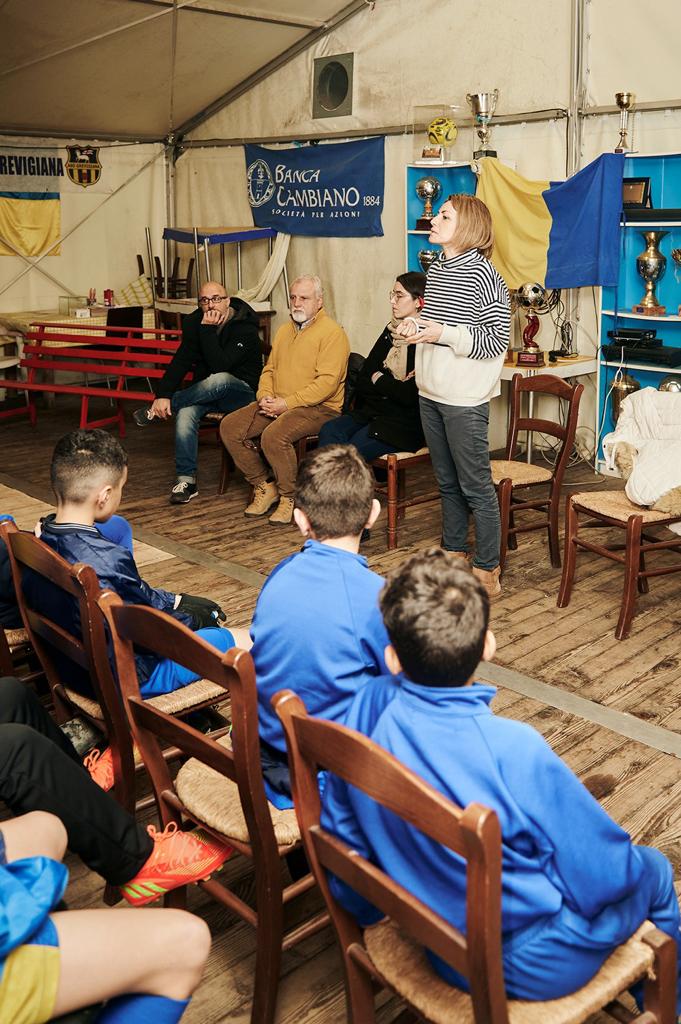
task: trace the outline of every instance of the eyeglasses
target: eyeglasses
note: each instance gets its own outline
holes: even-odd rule
[[[389,292],[389,299],[392,303],[393,300],[399,300],[412,297],[408,292],[398,292],[394,290]]]
[[[207,306],[212,303],[216,303],[224,301],[228,299],[228,296],[215,295],[208,297],[201,297],[199,300],[199,304],[203,306]]]

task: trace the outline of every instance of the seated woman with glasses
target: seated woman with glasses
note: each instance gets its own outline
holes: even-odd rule
[[[395,345],[393,341],[393,330],[407,317],[418,317],[422,308],[426,277],[421,272],[408,272],[398,276],[389,295],[392,311],[392,319],[386,326],[367,357],[357,378],[352,409],[348,413],[326,423],[320,430],[319,446],[338,443],[352,443],[367,461],[398,451],[416,451],[425,443],[420,419],[418,394],[415,379],[413,346]]]

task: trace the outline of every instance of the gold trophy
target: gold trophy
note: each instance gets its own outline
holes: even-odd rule
[[[638,273],[643,278],[646,288],[645,294],[639,303],[635,304],[632,308],[632,312],[652,316],[664,316],[667,308],[659,303],[655,291],[655,285],[663,277],[668,259],[660,252],[659,243],[669,232],[665,231],[640,231],[646,244],[646,248],[637,256],[636,263]]]
[[[618,143],[614,151],[616,153],[625,153],[630,151],[628,140],[628,123],[629,111],[633,108],[635,100],[635,94],[628,92],[619,92],[615,94],[616,103],[620,110],[620,126]]]
[[[492,92],[467,94],[466,98],[471,108],[477,126],[476,131],[482,147],[473,153],[473,158],[477,159],[485,157],[497,157],[497,151],[487,148],[490,141],[491,130],[489,124],[494,114],[500,91],[496,89]]]

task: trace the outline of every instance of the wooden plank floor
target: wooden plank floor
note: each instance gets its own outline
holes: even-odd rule
[[[556,609],[560,572],[551,568],[543,533],[522,536],[519,550],[509,554],[502,599],[493,607],[492,623],[499,645],[497,664],[564,691],[679,734],[681,730],[681,673],[679,642],[681,575],[652,580],[649,595],[640,595],[631,638],[620,643],[613,638],[623,579],[618,566],[582,555],[572,601],[568,609]],[[145,577],[153,584],[213,596],[227,611],[229,623],[248,625],[260,586],[275,564],[302,544],[294,527],[273,528],[264,520],[248,521],[242,514],[249,490],[237,473],[224,496],[216,496],[220,450],[208,442],[200,447],[200,496],[187,507],[170,507],[166,496],[174,480],[172,429],[162,424],[143,431],[131,424],[125,444],[130,460],[129,480],[120,512],[131,520]],[[673,862],[677,876],[681,875],[681,778],[677,757],[619,733],[615,719],[609,729],[583,716],[501,686],[494,710],[535,726],[635,840],[659,847]],[[253,932],[193,888],[190,905],[207,919],[215,938],[208,969],[187,1017],[189,1023],[248,1022],[254,950]],[[75,408],[59,399],[55,410],[42,412],[36,430],[19,420],[0,427],[0,511],[15,512],[22,528],[51,504],[48,473],[53,442],[78,422]],[[278,1019],[283,1024],[340,1024],[345,1018],[340,965],[330,929],[285,955]],[[412,552],[439,542],[439,506],[432,504],[410,510],[400,529],[400,548],[386,552],[384,513],[363,550],[375,571],[387,572]],[[70,856],[71,881],[67,898],[71,906],[100,906],[101,881]],[[618,486],[594,476],[588,465],[580,464],[569,471],[565,489]],[[248,893],[253,882],[245,862],[235,857],[225,870]],[[430,490],[433,484],[428,469],[410,475],[409,490]],[[380,1011],[380,1021],[393,1020],[397,1007],[389,1000]]]

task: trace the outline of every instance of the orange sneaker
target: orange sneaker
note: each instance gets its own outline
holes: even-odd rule
[[[92,750],[86,757],[83,762],[89,773],[93,781],[105,791],[109,791],[114,786],[114,775],[111,748],[106,748],[102,754],[98,749]]]
[[[205,879],[227,861],[233,852],[232,848],[216,842],[198,827],[189,832],[180,831],[175,823],[171,821],[161,833],[152,825],[148,826],[147,831],[154,841],[154,850],[138,874],[121,888],[122,895],[133,906],[143,906],[160,898],[168,892],[183,885]]]

